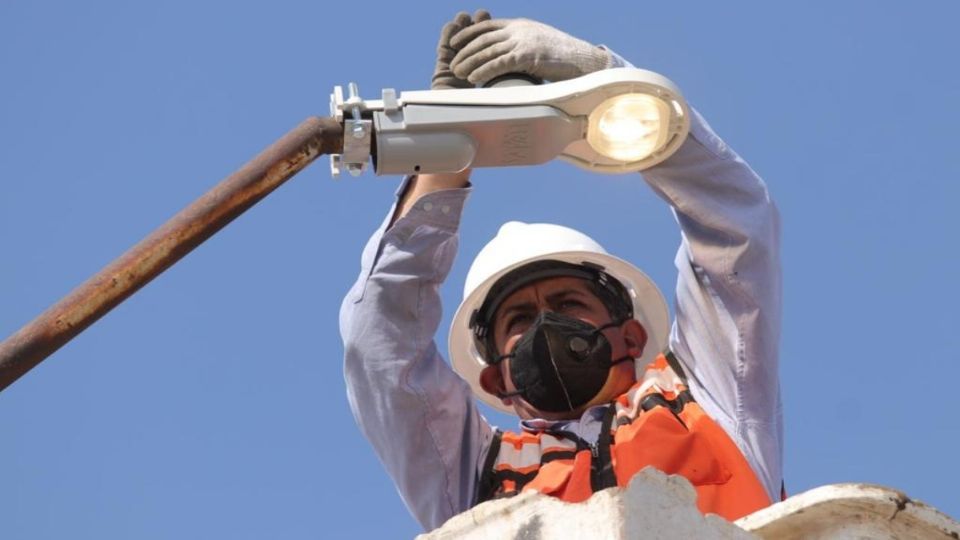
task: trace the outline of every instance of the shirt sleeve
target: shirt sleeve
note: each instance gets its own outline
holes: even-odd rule
[[[781,314],[781,278],[779,256],[779,216],[762,179],[712,131],[697,111],[692,111],[690,135],[675,155],[642,173],[647,182],[659,196],[669,203],[681,228],[681,243],[675,261],[679,273],[676,294],[676,316],[670,335],[670,346],[687,371],[694,397],[737,443],[774,500],[779,500],[782,477],[782,410],[778,374],[778,356]]]
[[[643,172],[644,180],[670,205],[681,230],[681,244],[675,259],[678,272],[675,321],[671,329],[670,346],[687,373],[692,394],[708,414],[724,428],[745,455],[773,501],[780,500],[782,481],[783,418],[779,381],[779,345],[781,318],[781,271],[779,249],[780,228],[778,212],[762,179],[718,137],[699,113],[691,108],[691,132],[677,152],[665,161]],[[611,67],[634,67],[615,52],[611,50]]]
[[[363,252],[359,278],[342,302],[340,324],[345,353],[344,370],[349,404],[359,426],[395,482],[408,509],[426,530],[436,528],[449,518],[471,507],[480,459],[492,441],[492,430],[477,410],[469,385],[453,372],[438,351],[433,339],[441,318],[439,288],[449,271],[457,250],[459,219],[469,188],[432,192],[421,197],[410,211],[388,228],[395,207],[389,212],[382,226],[374,233]]]

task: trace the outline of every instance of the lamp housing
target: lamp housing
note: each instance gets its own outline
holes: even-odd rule
[[[402,92],[398,97],[392,89],[384,90],[382,100],[363,101],[353,94],[346,102],[337,86],[330,107],[345,123],[344,157],[335,162],[335,168],[344,164],[353,170],[364,165],[372,147],[376,174],[453,173],[467,168],[536,165],[558,158],[588,170],[606,173],[622,173],[646,169],[668,158],[682,143],[689,130],[689,108],[676,85],[658,73],[634,68],[615,68],[565,81],[536,85]]]

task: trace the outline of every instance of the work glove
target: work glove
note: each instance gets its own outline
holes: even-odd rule
[[[491,20],[491,15],[485,10],[477,10],[473,17],[464,12],[458,13],[453,20],[443,26],[437,48],[437,60],[431,83],[431,89],[474,88],[475,85],[464,78],[458,78],[450,68],[450,63],[457,51],[450,46],[451,37],[474,23]]]
[[[482,84],[502,75],[510,73],[525,73],[541,79],[555,82],[578,77],[612,66],[613,59],[609,51],[569,35],[548,25],[528,19],[491,19],[466,26],[450,38],[450,47],[458,51],[449,64],[455,77],[473,84]]]

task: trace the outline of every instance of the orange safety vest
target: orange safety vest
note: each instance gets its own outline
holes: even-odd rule
[[[526,490],[534,490],[571,502],[585,501],[596,491],[613,486],[625,486],[636,473],[649,465],[669,474],[680,474],[692,483],[698,495],[697,505],[701,512],[717,514],[732,521],[771,504],[770,497],[740,450],[723,429],[709,417],[693,399],[682,377],[682,370],[671,353],[659,355],[647,368],[641,381],[615,400],[605,413],[598,442],[592,446],[571,433],[556,431],[509,433],[497,432],[487,457],[478,488],[476,502],[513,495]]]

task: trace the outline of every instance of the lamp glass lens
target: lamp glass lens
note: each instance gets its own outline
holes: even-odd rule
[[[632,93],[613,97],[604,101],[590,114],[587,135],[587,141],[597,152],[611,159],[626,162],[632,162],[644,159],[660,148],[666,141],[670,118],[670,110],[668,104],[659,98],[646,94]]]

